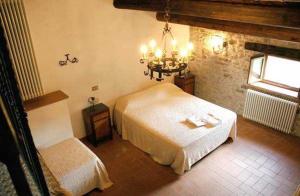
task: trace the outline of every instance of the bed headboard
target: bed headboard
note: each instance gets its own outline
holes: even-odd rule
[[[64,99],[53,101],[49,104],[45,104],[40,107],[35,108],[27,111],[29,124],[35,145],[38,149],[41,148],[45,148],[52,145],[60,142],[68,138],[73,137],[73,132],[71,124],[70,116],[69,111],[67,105],[67,99]]]

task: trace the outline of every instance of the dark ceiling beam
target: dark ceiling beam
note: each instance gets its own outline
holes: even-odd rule
[[[174,23],[187,25],[201,27],[205,28],[218,30],[230,32],[250,35],[263,37],[267,37],[277,39],[298,42],[300,42],[300,29],[295,29],[279,27],[268,26],[252,24],[226,21],[206,18],[179,15],[171,14],[170,22]],[[164,21],[164,13],[157,13],[156,18],[160,21]]]
[[[264,5],[268,6],[287,7],[299,7],[299,5],[300,1],[294,0],[195,0],[193,1],[202,2],[211,2],[230,3],[234,4],[251,5]],[[149,10],[156,11],[153,9],[163,9],[162,5],[166,5],[166,0],[114,0],[114,5],[116,8],[131,9],[135,8],[136,9],[140,10],[144,8],[143,10]],[[177,1],[175,0],[170,0],[173,1]],[[149,8],[151,9],[147,9],[147,7]],[[181,0],[184,1],[186,0]]]
[[[113,3],[113,4],[115,8],[124,9],[140,10],[147,11],[162,11],[164,10],[166,5],[166,1],[164,0],[126,0],[114,0]]]
[[[269,2],[269,5],[260,4],[256,4],[251,0],[246,4],[236,3],[239,1],[229,0],[218,1],[190,0],[172,0],[170,3],[170,14],[176,14],[190,16],[220,20],[225,21],[229,21],[271,26],[293,28],[300,28],[300,3],[296,3],[291,6],[288,6],[283,3],[278,5],[278,1],[273,1]],[[163,11],[166,4],[165,0],[114,0],[114,5],[116,8],[141,10],[152,11]]]
[[[259,43],[246,42],[245,45],[245,49],[249,50],[256,51],[267,54],[273,55],[295,60],[300,61],[300,49],[287,48],[283,47],[276,46],[263,44]]]
[[[241,4],[256,5],[260,5],[277,6],[288,6],[292,7],[295,6],[299,6],[299,0],[298,2],[294,0],[211,0],[209,1],[217,2]],[[202,1],[206,1],[204,0],[199,0]]]

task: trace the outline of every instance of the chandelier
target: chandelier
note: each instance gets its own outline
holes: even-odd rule
[[[162,33],[161,46],[157,45],[157,43],[153,38],[148,45],[144,44],[141,45],[140,50],[142,55],[140,61],[141,64],[147,64],[147,70],[143,72],[146,76],[149,75],[150,79],[154,78],[158,81],[162,81],[164,79],[163,76],[170,76],[177,73],[179,76],[183,76],[187,71],[189,61],[193,60],[193,45],[191,42],[187,43],[185,47],[178,47],[176,39],[173,37],[169,23],[170,16],[169,13],[169,0],[167,0],[166,4],[165,13],[164,17],[166,22]],[[154,76],[155,72],[158,73],[156,77]]]

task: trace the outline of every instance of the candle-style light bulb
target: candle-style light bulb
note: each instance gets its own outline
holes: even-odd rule
[[[149,43],[149,45],[152,51],[153,51],[156,46],[156,42],[153,38]]]
[[[143,55],[147,53],[148,49],[146,45],[144,44],[142,44],[140,48],[140,51]]]
[[[172,48],[173,49],[171,50],[176,51],[177,45],[177,41],[174,39],[173,38],[171,42]]]
[[[162,50],[160,49],[156,49],[155,53],[155,57],[159,59],[162,57]]]
[[[191,51],[194,49],[194,46],[192,42],[189,42],[187,46],[188,50]]]
[[[147,59],[147,53],[148,49],[146,45],[144,43],[142,46],[141,44],[140,51],[142,54],[142,58],[141,59],[142,61]]]
[[[180,51],[180,55],[182,58],[186,58],[188,55],[188,50],[186,49],[181,49]]]

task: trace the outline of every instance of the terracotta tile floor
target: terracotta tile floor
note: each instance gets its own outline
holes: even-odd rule
[[[232,143],[227,142],[194,165],[191,171],[187,172],[182,176],[176,175],[170,167],[160,165],[156,163],[146,154],[138,149],[128,142],[121,140],[116,134],[113,140],[101,144],[96,148],[84,141],[101,159],[105,164],[111,179],[115,183],[112,187],[102,192],[97,190],[90,193],[90,195],[176,195],[184,196],[187,195],[276,195],[280,196],[287,195],[292,195],[300,181],[300,138],[293,137],[249,121],[239,117],[238,122],[238,140]]]

